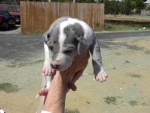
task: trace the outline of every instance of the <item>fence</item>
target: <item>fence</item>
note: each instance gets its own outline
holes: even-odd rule
[[[68,3],[50,2],[29,2],[21,1],[20,6],[21,4],[21,29],[22,33],[28,33],[32,32],[39,31],[45,32],[56,19],[63,16],[69,16],[78,18],[83,20],[89,24],[94,30],[103,30],[104,28],[104,4],[97,4],[79,3]]]
[[[150,10],[141,10],[141,15],[150,15]]]

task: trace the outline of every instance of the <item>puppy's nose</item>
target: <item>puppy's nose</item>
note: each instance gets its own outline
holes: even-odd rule
[[[55,64],[51,64],[51,67],[54,69],[58,69],[59,67],[59,65]]]

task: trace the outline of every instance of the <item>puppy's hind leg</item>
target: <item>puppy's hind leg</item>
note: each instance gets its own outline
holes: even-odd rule
[[[42,88],[38,94],[37,93],[36,98],[40,97],[40,102],[36,113],[41,113],[42,110],[45,102],[45,98],[47,94],[50,87],[50,84],[52,76],[45,76],[43,73],[42,75],[43,79]]]
[[[102,66],[102,60],[100,48],[100,44],[99,43],[96,39],[95,37],[93,44],[92,46],[91,44],[90,50],[92,57],[92,61],[95,77],[95,79],[98,81],[102,81],[100,82],[106,81],[106,80],[108,76],[103,67]]]
[[[48,92],[49,88],[50,90],[51,79],[52,81],[52,76],[46,76],[45,74],[44,78],[45,76],[45,82],[42,88],[38,94],[37,93],[36,98],[38,98],[40,96],[46,96]]]

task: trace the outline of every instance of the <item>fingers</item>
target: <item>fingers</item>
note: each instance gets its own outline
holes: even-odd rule
[[[72,81],[69,81],[68,84],[68,88],[72,89],[72,91],[76,91],[77,87],[75,85]]]
[[[77,81],[82,74],[84,70],[83,70],[76,72],[71,81],[68,82],[68,88],[72,90],[72,91],[76,91],[77,89],[77,88],[74,83]]]
[[[76,72],[71,81],[74,83],[79,79],[82,74],[84,70],[82,70],[77,72]]]

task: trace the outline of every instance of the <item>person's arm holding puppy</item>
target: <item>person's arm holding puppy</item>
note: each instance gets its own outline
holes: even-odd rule
[[[51,83],[51,87],[50,90],[49,90],[45,100],[44,107],[45,108],[41,107],[39,111],[43,109],[43,111],[41,112],[37,112],[40,113],[64,113],[65,109],[65,105],[66,93],[68,90],[68,83],[70,83],[69,78],[70,80],[70,76],[69,75],[77,71],[75,70],[77,66],[78,66],[78,69],[82,69],[76,73],[75,74],[71,81],[72,81],[72,85],[77,81],[82,74],[86,66],[87,66],[88,60],[90,56],[88,51],[90,51],[88,50],[84,52],[83,51],[82,57],[78,56],[76,56],[74,61],[72,65],[67,70],[63,71],[56,71],[56,73],[53,77],[53,79]],[[79,66],[78,65],[80,63],[81,60],[83,62],[82,65]],[[43,79],[45,79],[44,77],[44,73],[43,75]],[[44,83],[44,80],[43,81]]]

